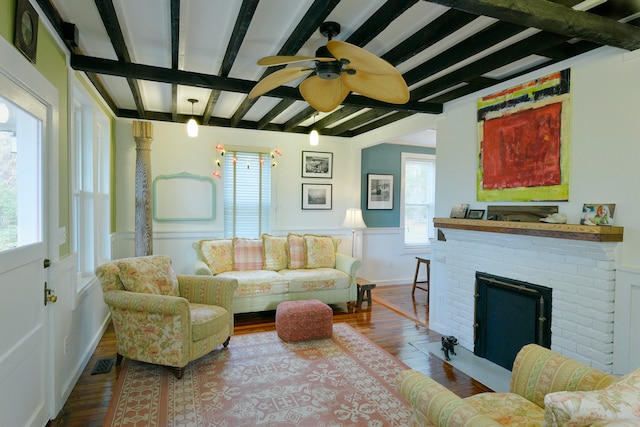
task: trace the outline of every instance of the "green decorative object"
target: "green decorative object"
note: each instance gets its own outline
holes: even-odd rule
[[[153,181],[153,216],[155,221],[163,222],[174,221],[209,221],[215,219],[215,184],[211,177],[182,172],[177,174],[165,175],[159,175]]]

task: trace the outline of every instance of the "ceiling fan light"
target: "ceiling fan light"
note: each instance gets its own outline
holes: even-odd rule
[[[187,123],[187,133],[189,137],[197,137],[198,135],[198,125],[195,119],[191,118]]]
[[[319,142],[319,134],[317,130],[314,129],[310,132],[309,137],[310,145],[313,146],[317,146]]]

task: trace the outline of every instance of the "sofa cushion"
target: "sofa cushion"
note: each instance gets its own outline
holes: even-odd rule
[[[230,271],[219,274],[218,277],[232,278],[237,280],[238,286],[235,293],[235,297],[242,297],[258,295],[275,294],[282,294],[288,292],[288,282],[284,279],[282,275],[277,272],[266,270],[253,270],[251,271]]]
[[[305,268],[333,268],[335,265],[335,252],[336,250],[332,236],[320,236],[309,234],[304,234],[303,240],[306,258],[305,259]]]
[[[213,239],[211,240],[200,240],[199,242],[200,254],[201,258],[209,267],[213,275],[215,275],[226,271],[230,271],[234,269],[233,252],[233,239]]]
[[[290,269],[300,269],[305,267],[305,251],[303,239],[303,236],[296,234],[289,233],[287,237],[288,241],[289,254],[288,267]]]
[[[168,256],[156,255],[142,257],[130,258],[117,262],[119,270],[119,276],[126,290],[133,292],[165,295],[174,296],[179,296],[179,289],[177,277],[172,267],[172,261]]]
[[[268,270],[277,271],[285,269],[288,267],[288,256],[287,236],[274,236],[267,234],[262,234],[263,259],[264,261],[263,269]]]
[[[503,426],[521,426],[523,427],[543,424],[545,415],[543,409],[532,402],[519,395],[512,393],[480,393],[464,399],[480,412],[495,420],[499,424]]]
[[[262,239],[233,238],[234,258],[234,262],[235,268],[233,269],[237,271],[260,270],[263,268],[263,256]]]
[[[314,269],[282,270],[279,272],[285,279],[289,281],[289,292],[300,292],[333,289],[345,289],[349,287],[350,283],[350,279],[349,275],[339,270],[328,268],[318,268]]]
[[[193,303],[190,303],[189,306],[192,325],[192,341],[197,341],[214,335],[222,328],[228,328],[228,321],[227,310],[224,308],[219,306]]]
[[[635,419],[636,423],[640,424],[640,369],[637,370],[623,377],[613,384],[601,390],[569,392],[560,392],[550,393],[545,396],[545,419],[548,426],[566,426],[570,427],[589,426],[595,423],[613,420],[626,420]]]

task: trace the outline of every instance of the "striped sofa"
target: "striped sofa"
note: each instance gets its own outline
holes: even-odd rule
[[[191,244],[196,252],[195,275],[207,275],[238,280],[238,287],[234,296],[234,313],[241,313],[274,310],[280,302],[287,301],[316,299],[328,304],[355,302],[357,298],[356,270],[360,267],[360,260],[337,252],[339,240],[331,236],[308,234],[301,235],[290,233],[284,236],[273,236],[267,233],[258,238],[202,239]]]
[[[535,344],[528,344],[520,350],[514,362],[509,393],[483,393],[464,398],[459,397],[429,377],[414,370],[406,370],[399,375],[397,385],[400,392],[412,405],[412,426],[467,426],[471,427],[520,426],[576,426],[580,425],[605,426],[640,425],[639,419],[630,421],[624,411],[640,416],[637,403],[640,393],[637,389],[640,379],[640,372],[629,374],[628,378],[619,379]],[[602,416],[593,416],[598,410],[588,406],[583,399],[590,396],[596,402],[606,402],[600,409]],[[620,400],[623,394],[636,401],[630,406]],[[584,412],[582,421],[576,421],[580,411]],[[607,417],[616,417],[615,424],[611,424]]]

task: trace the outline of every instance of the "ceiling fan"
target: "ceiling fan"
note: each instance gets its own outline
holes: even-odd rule
[[[316,66],[296,66],[284,68],[269,75],[256,84],[248,96],[251,100],[281,85],[301,77],[308,76],[298,87],[302,96],[314,109],[323,112],[330,112],[340,105],[351,91],[367,97],[389,103],[398,104],[406,103],[410,97],[407,85],[400,73],[388,62],[361,48],[349,43],[331,39],[340,32],[340,25],[335,22],[324,22],[320,27],[320,32],[329,39],[326,45],[317,49],[315,57],[299,56],[269,56],[261,59],[256,63],[261,66],[277,66],[309,61],[314,61]]]

